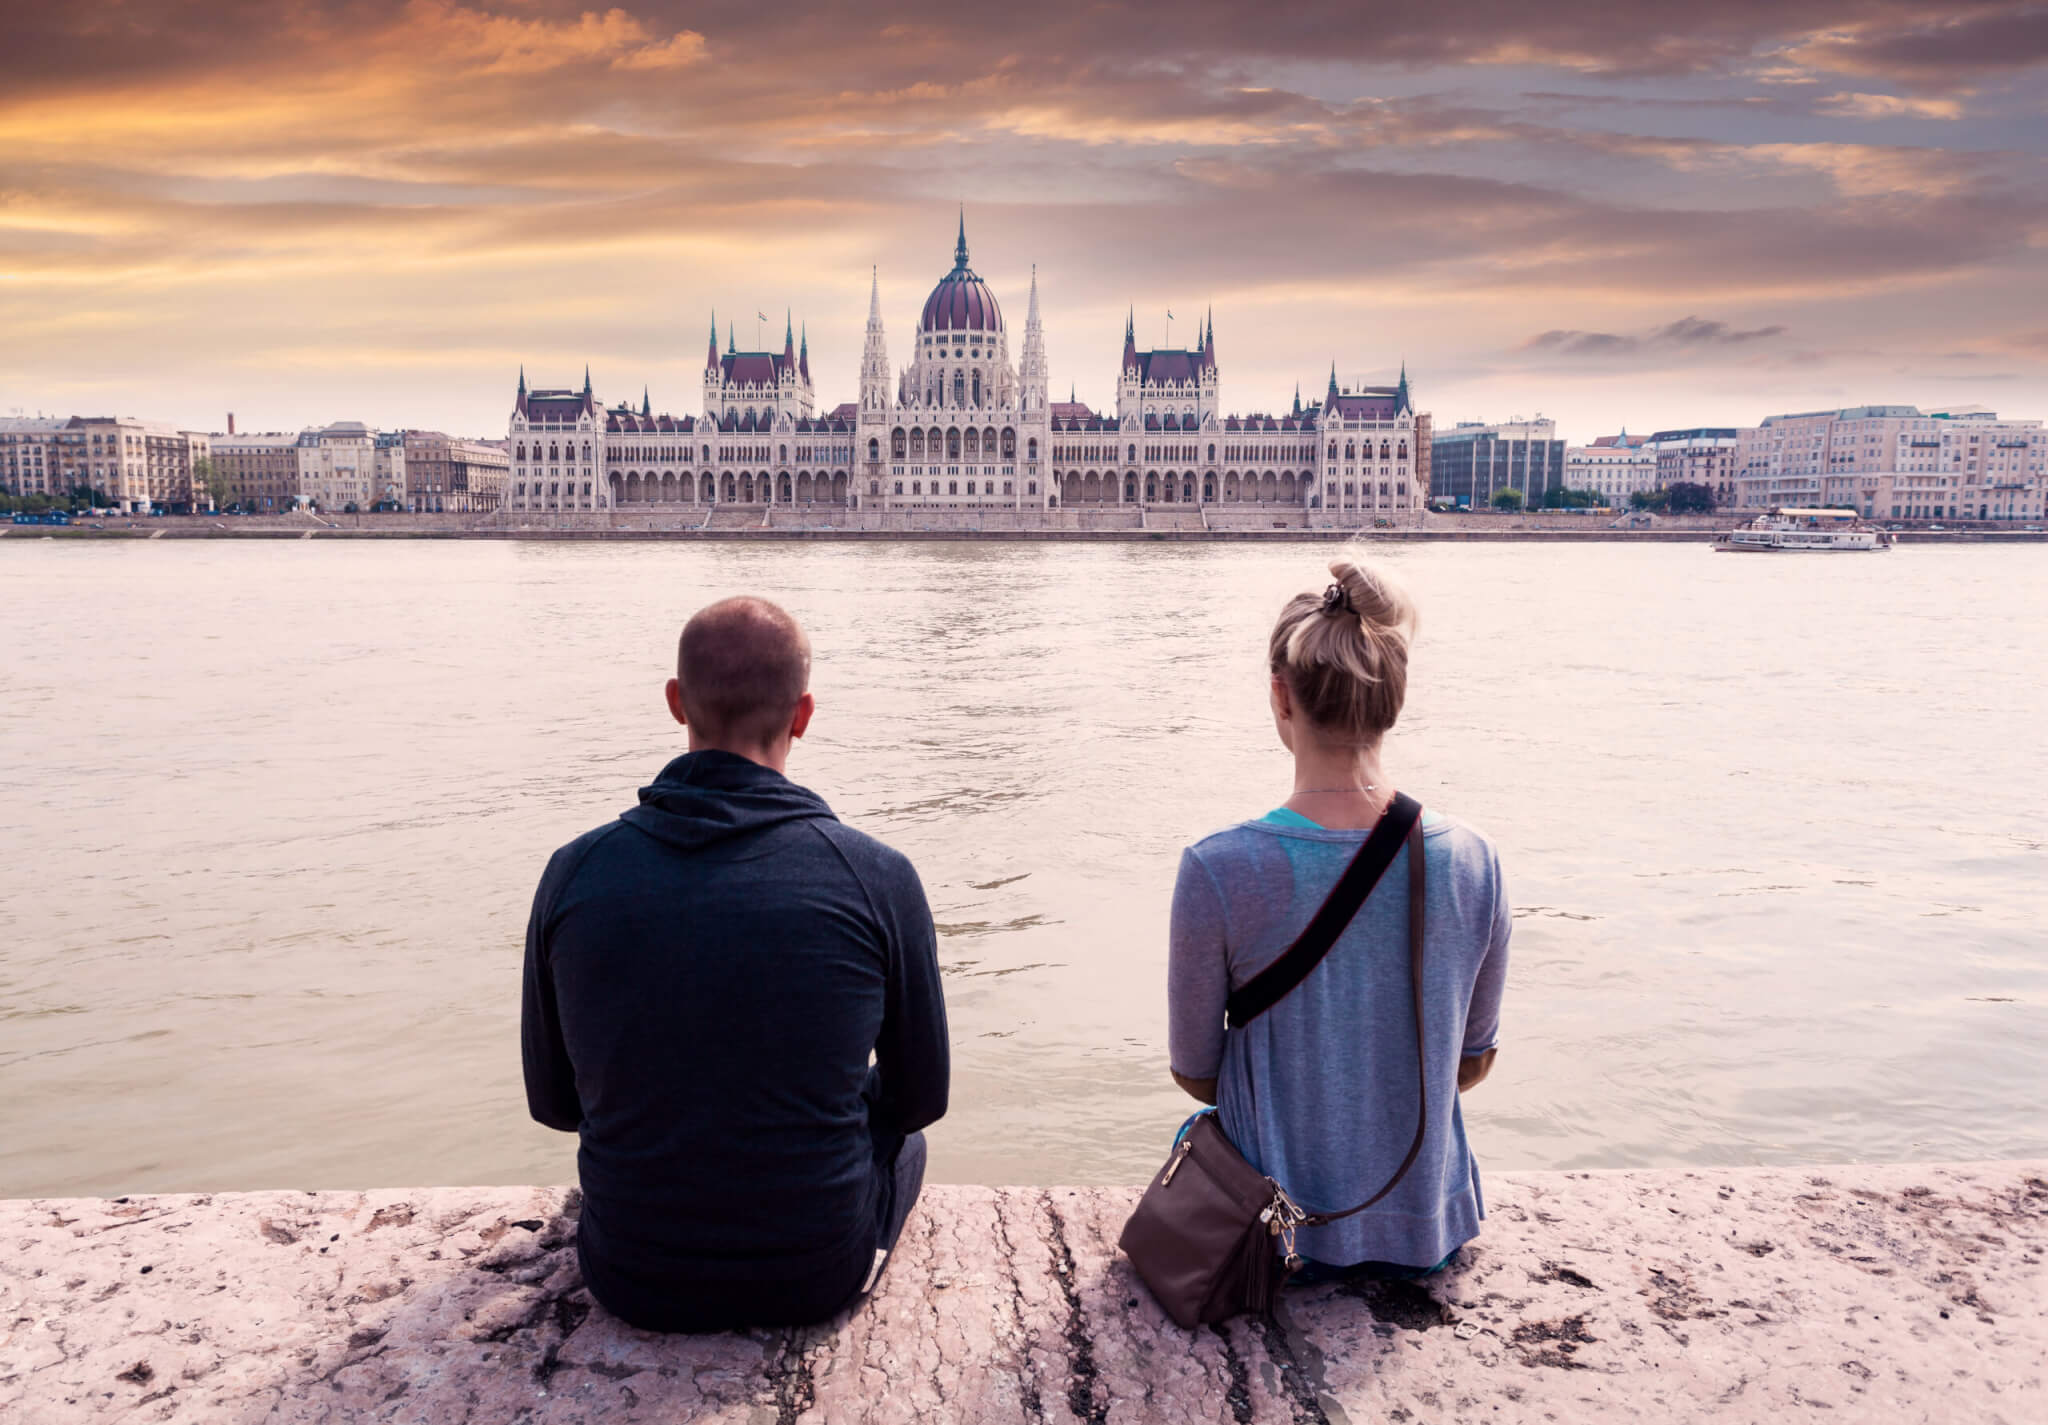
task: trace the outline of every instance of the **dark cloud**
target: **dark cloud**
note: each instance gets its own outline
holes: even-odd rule
[[[1787,328],[1777,324],[1746,330],[1735,329],[1725,322],[1688,316],[1652,329],[1639,336],[1580,330],[1553,329],[1530,338],[1518,349],[1533,352],[1551,352],[1568,356],[1625,356],[1656,349],[1707,349],[1742,345],[1782,335]]]

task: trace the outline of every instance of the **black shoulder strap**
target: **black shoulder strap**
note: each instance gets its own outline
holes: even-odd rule
[[[1336,1213],[1308,1213],[1299,1225],[1320,1226],[1363,1212],[1387,1196],[1404,1178],[1422,1150],[1428,1124],[1427,1059],[1424,1036],[1425,1023],[1423,982],[1425,956],[1426,860],[1419,816],[1408,834],[1410,865],[1409,935],[1411,987],[1416,1039],[1418,1076],[1418,1124],[1406,1156],[1387,1182],[1372,1196],[1356,1206]]]
[[[1298,986],[1330,951],[1395,858],[1421,814],[1421,805],[1405,794],[1397,793],[1310,923],[1293,944],[1271,964],[1229,995],[1226,1004],[1227,1026],[1239,1028],[1267,1010]]]

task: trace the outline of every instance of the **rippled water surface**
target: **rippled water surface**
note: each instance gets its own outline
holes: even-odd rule
[[[7,542],[0,543],[0,867],[0,1196],[140,1190],[569,1180],[573,1142],[525,1121],[516,1040],[521,935],[533,884],[552,847],[618,812],[680,744],[660,697],[680,619],[715,595],[756,590],[785,602],[813,631],[819,713],[791,773],[917,861],[938,916],[956,1048],[955,1110],[931,1137],[935,1178],[998,1182],[1134,1181],[1151,1171],[1186,1104],[1165,1076],[1163,983],[1168,895],[1182,844],[1284,797],[1289,770],[1263,709],[1262,636],[1286,594],[1323,583],[1327,546]],[[2048,1153],[2048,752],[2048,550],[1906,547],[1884,557],[1723,559],[1698,546],[1419,546],[1384,552],[1424,609],[1408,712],[1388,757],[1399,783],[1497,839],[1518,910],[1500,1067],[1466,1105],[1481,1161],[1494,1168],[1985,1158]]]

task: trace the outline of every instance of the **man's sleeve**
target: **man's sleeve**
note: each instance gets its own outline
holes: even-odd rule
[[[881,1092],[874,1111],[882,1126],[907,1136],[942,1118],[948,1107],[950,1071],[949,1035],[936,948],[935,930],[925,893],[913,867],[904,860],[899,883],[890,887],[887,929],[891,937],[883,1022],[875,1051]]]
[[[1173,897],[1170,922],[1168,974],[1168,1040],[1170,1069],[1188,1079],[1213,1079],[1219,1075],[1225,1041],[1226,1007],[1230,987],[1222,905],[1211,875],[1191,847],[1183,853]]]
[[[1461,1052],[1466,1056],[1478,1055],[1497,1047],[1500,1014],[1503,999],[1512,923],[1512,910],[1496,854],[1493,861],[1494,904],[1488,947],[1477,972],[1466,1020],[1466,1032]]]
[[[541,878],[530,915],[525,945],[521,1034],[524,1079],[530,1115],[541,1124],[565,1132],[578,1131],[583,1116],[562,1031],[548,953],[549,922],[565,855],[558,851]]]

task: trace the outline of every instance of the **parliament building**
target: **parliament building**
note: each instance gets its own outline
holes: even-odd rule
[[[528,389],[522,369],[507,436],[512,463],[504,508],[532,512],[637,512],[722,505],[861,508],[1048,509],[1215,507],[1311,511],[1331,522],[1364,522],[1419,512],[1429,490],[1430,417],[1413,410],[1405,369],[1393,387],[1339,387],[1334,364],[1322,399],[1278,415],[1225,415],[1213,319],[1205,317],[1193,349],[1140,351],[1127,317],[1113,413],[1053,399],[1034,270],[1018,350],[994,292],[970,267],[963,218],[952,264],[921,306],[908,365],[895,371],[889,358],[877,275],[872,285],[857,401],[821,408],[811,383],[807,339],[787,324],[782,350],[739,352],[730,332],[721,352],[714,318],[705,357],[701,410],[687,415],[655,414],[649,401],[608,406],[595,397],[587,369],[580,389]]]

